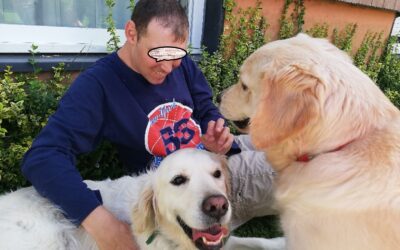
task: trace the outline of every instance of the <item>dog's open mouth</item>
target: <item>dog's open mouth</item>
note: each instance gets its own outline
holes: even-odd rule
[[[248,127],[250,120],[250,118],[245,118],[247,119],[240,120],[236,120],[232,121],[237,128],[243,130],[244,130]]]
[[[229,233],[227,228],[217,224],[213,225],[207,229],[203,230],[194,229],[189,227],[180,217],[177,217],[177,220],[180,225],[189,238],[193,241],[196,247],[201,250],[216,250],[221,248],[223,244],[223,239],[228,236]]]

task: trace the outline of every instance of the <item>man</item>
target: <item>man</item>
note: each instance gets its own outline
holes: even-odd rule
[[[272,169],[265,163],[262,153],[253,151],[246,137],[241,137],[235,142],[233,137],[217,109],[213,104],[211,91],[203,75],[189,56],[173,58],[170,54],[162,55],[167,47],[178,54],[187,49],[188,29],[189,25],[185,12],[176,0],[141,0],[137,4],[130,20],[125,27],[126,42],[121,49],[97,62],[78,77],[61,100],[58,109],[35,140],[30,150],[26,153],[22,166],[23,173],[41,195],[45,196],[64,210],[67,217],[77,225],[81,225],[96,241],[100,249],[137,249],[127,223],[119,220],[101,205],[101,193],[87,188],[75,166],[76,155],[93,150],[102,139],[107,139],[116,145],[127,172],[139,174],[145,171],[148,165],[156,166],[167,154],[184,147],[192,147],[203,148],[221,154],[242,152],[229,158],[233,187],[234,226],[238,226],[252,217],[265,215],[272,201],[271,196]],[[157,60],[164,56],[167,60]],[[153,55],[157,52],[160,58]]]

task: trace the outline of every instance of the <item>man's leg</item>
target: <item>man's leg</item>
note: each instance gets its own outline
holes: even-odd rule
[[[273,207],[274,203],[273,192],[273,184],[274,172],[268,162],[266,162],[264,153],[259,151],[253,151],[251,143],[248,137],[242,137],[238,138],[234,138],[242,149],[241,153],[229,157],[228,161],[229,169],[231,173],[232,191],[231,201],[233,209],[232,223],[231,224],[233,230],[254,217],[259,217],[268,215],[277,214],[277,212]]]
[[[249,135],[245,134],[241,135],[234,136],[236,137],[234,139],[242,151],[257,151],[252,143]]]

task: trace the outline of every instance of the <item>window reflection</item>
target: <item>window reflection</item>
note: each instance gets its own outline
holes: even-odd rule
[[[95,28],[106,28],[105,19],[107,15],[107,9],[104,0],[0,0],[0,23],[7,24],[41,25],[46,26],[80,27]],[[129,0],[115,0],[115,5],[113,9],[113,16],[117,29],[123,29],[126,21],[130,19],[131,11],[129,8]],[[188,0],[178,0],[187,11],[188,8]]]

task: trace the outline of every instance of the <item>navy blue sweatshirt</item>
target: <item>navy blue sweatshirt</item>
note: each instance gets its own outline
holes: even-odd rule
[[[22,165],[22,172],[42,196],[46,197],[63,209],[67,217],[78,225],[102,202],[99,192],[88,189],[76,167],[76,156],[94,150],[100,141],[106,139],[116,145],[123,163],[130,173],[143,173],[151,160],[157,164],[163,157],[178,149],[188,147],[201,147],[200,138],[201,134],[206,131],[208,122],[222,117],[212,101],[212,93],[202,73],[188,56],[182,59],[181,65],[172,71],[161,85],[152,85],[142,76],[132,70],[118,57],[116,52],[100,60],[84,72],[80,74],[62,98],[56,111],[49,119],[47,124],[36,138],[29,151],[25,154]]]

